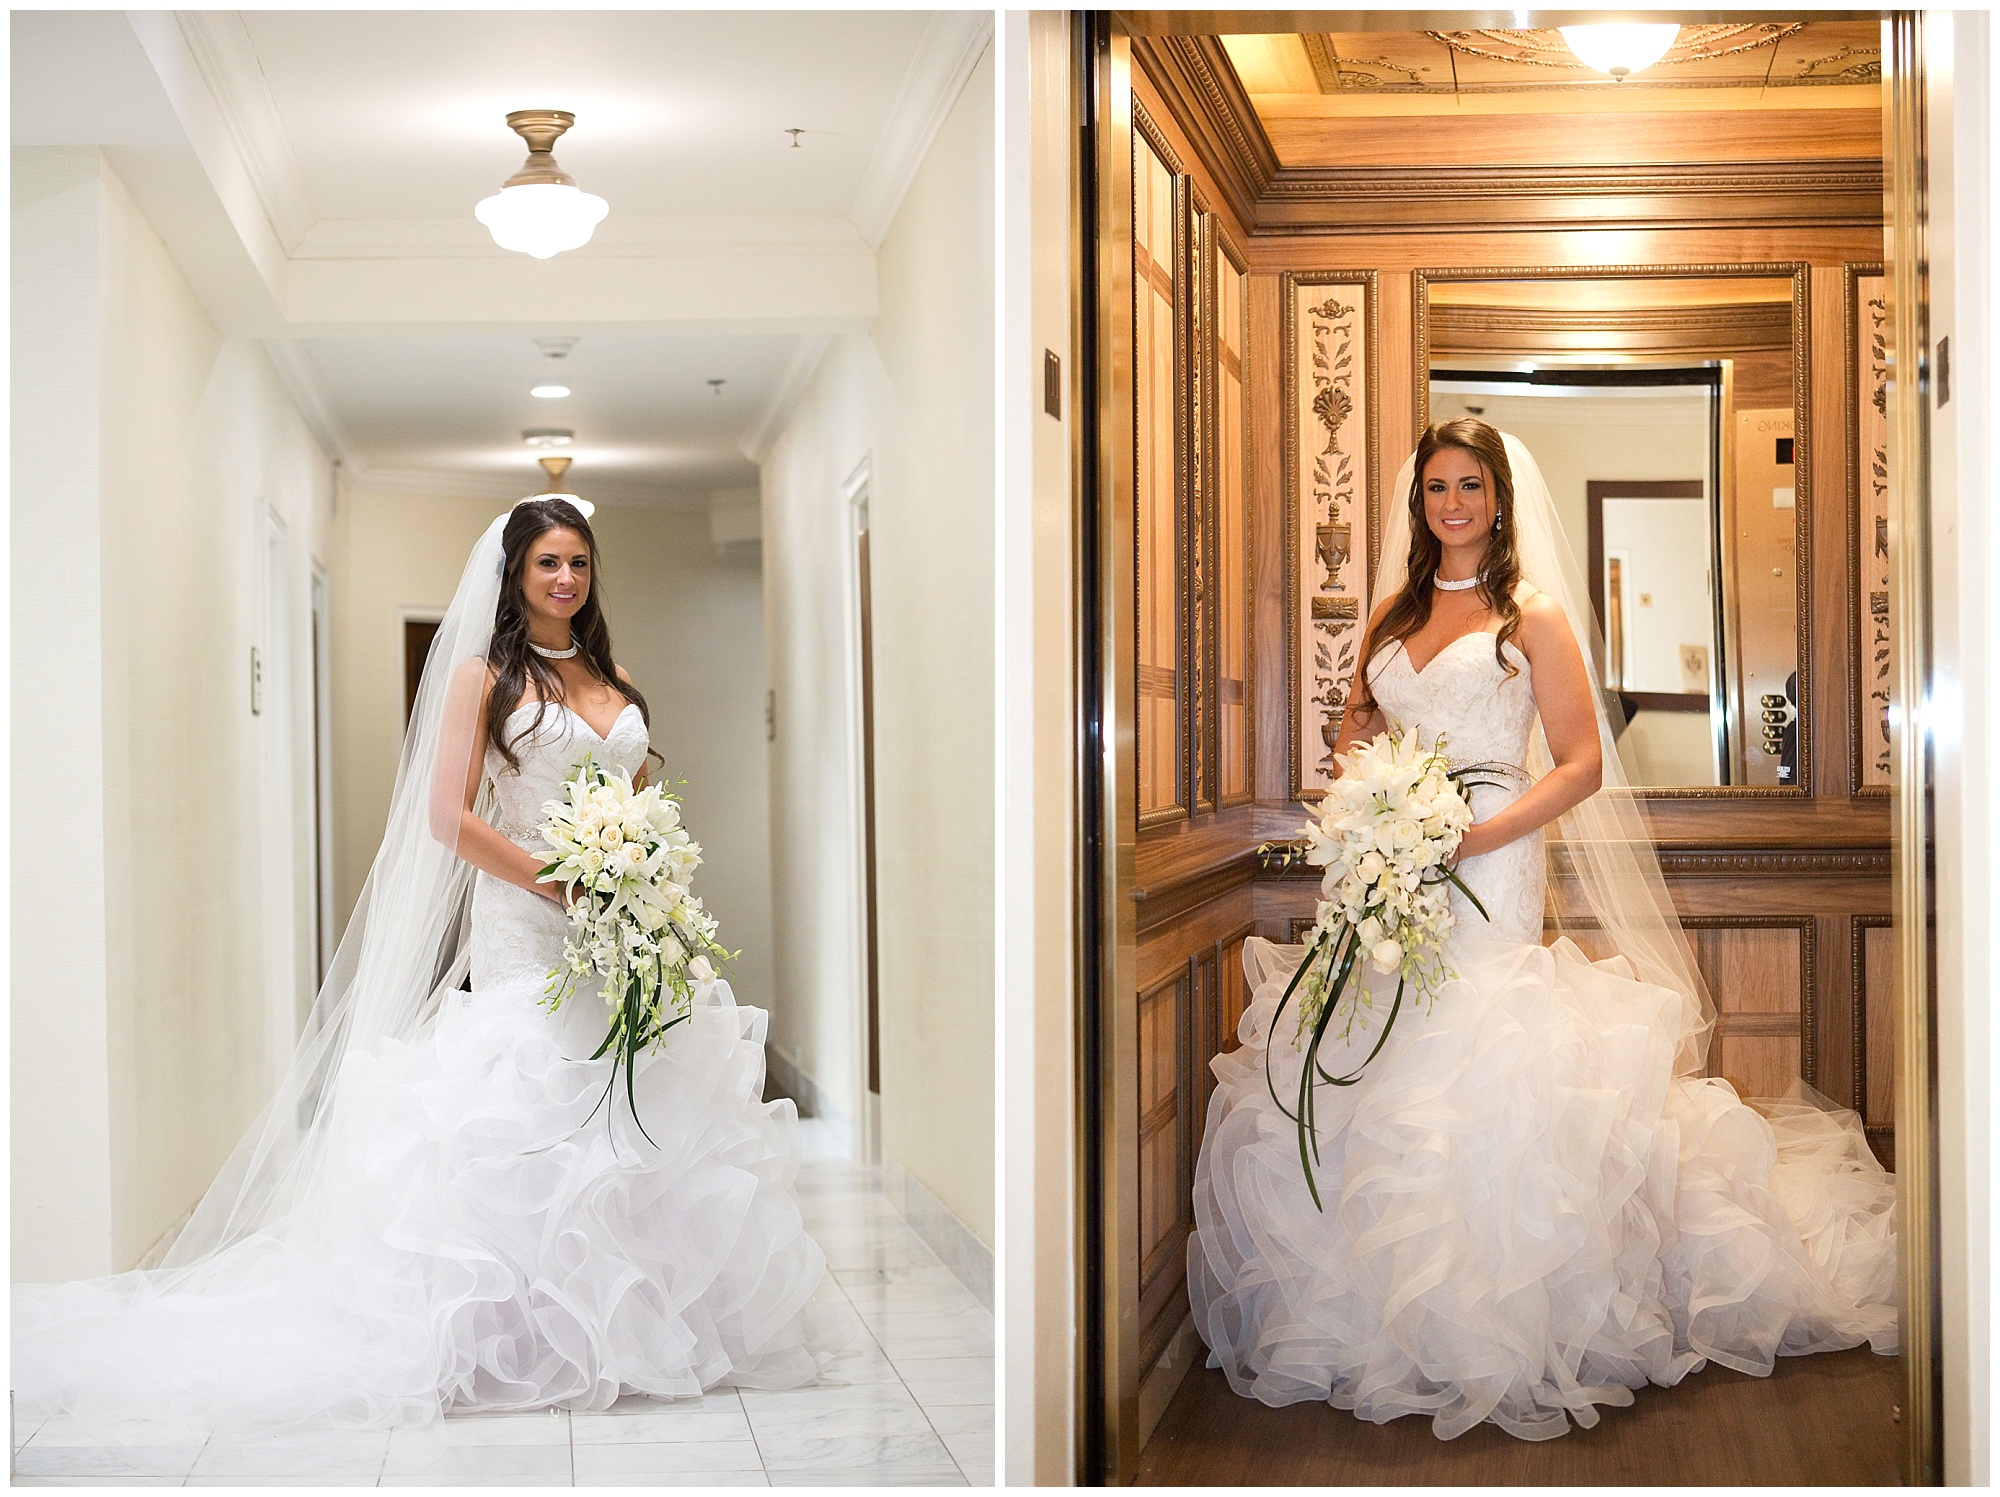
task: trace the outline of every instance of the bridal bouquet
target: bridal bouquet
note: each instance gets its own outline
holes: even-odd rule
[[[1384,1046],[1407,994],[1428,1005],[1451,975],[1442,951],[1454,924],[1446,885],[1458,888],[1484,916],[1487,911],[1449,864],[1473,818],[1466,793],[1507,767],[1489,764],[1452,768],[1441,736],[1426,748],[1416,737],[1389,732],[1338,757],[1341,771],[1304,829],[1304,862],[1324,868],[1316,921],[1306,940],[1307,952],[1274,1013],[1271,1032],[1296,993],[1299,997],[1296,1043],[1305,1049],[1296,1114],[1301,1159],[1315,1204],[1320,1204],[1312,1169],[1318,1146],[1313,1120],[1315,1079],[1337,1086],[1352,1085]],[[1319,1061],[1320,1042],[1335,1024],[1344,1043],[1373,1004],[1364,978],[1366,967],[1397,978],[1395,997],[1371,1051],[1351,1072],[1336,1077]]]
[[[635,1124],[643,1131],[631,1094],[637,1055],[689,1017],[695,985],[715,978],[714,962],[734,957],[715,940],[716,923],[688,888],[702,851],[681,825],[679,802],[656,785],[636,791],[628,774],[606,770],[587,756],[565,785],[566,799],[545,802],[542,835],[554,859],[539,871],[539,882],[561,884],[572,900],[567,908],[572,930],[564,945],[563,964],[551,972],[544,1004],[553,1011],[571,996],[579,979],[600,975],[610,1020],[607,1036],[591,1060],[610,1054],[624,1073]]]

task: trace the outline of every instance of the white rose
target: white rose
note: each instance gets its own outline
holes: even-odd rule
[[[1369,953],[1369,960],[1378,972],[1386,974],[1393,972],[1397,969],[1403,958],[1403,950],[1400,944],[1391,938],[1373,944]]]
[[[1378,880],[1387,866],[1385,860],[1379,852],[1370,851],[1361,858],[1355,870],[1360,879],[1371,884]]]

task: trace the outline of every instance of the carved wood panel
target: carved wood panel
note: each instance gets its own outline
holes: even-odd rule
[[[1290,624],[1292,793],[1311,795],[1324,788],[1334,776],[1333,754],[1368,613],[1377,521],[1376,363],[1377,289],[1374,271],[1286,273],[1282,288],[1286,503],[1286,562]]]
[[[1846,414],[1848,429],[1849,590],[1848,603],[1849,642],[1850,766],[1856,794],[1887,795],[1892,782],[1888,714],[1892,668],[1889,587],[1887,400],[1889,329],[1885,283],[1879,263],[1845,265]]]
[[[1250,392],[1248,382],[1248,278],[1241,258],[1211,214],[1206,228],[1213,293],[1213,336],[1207,359],[1212,369],[1212,443],[1215,505],[1217,662],[1215,671],[1217,739],[1215,759],[1218,803],[1225,807],[1249,800],[1254,792],[1256,722],[1253,686],[1253,551],[1247,434]]]
[[[1688,916],[1684,922],[1702,975],[1716,1003],[1717,1015],[1709,1050],[1707,1074],[1725,1077],[1743,1097],[1783,1097],[1797,1078],[1818,1084],[1814,1029],[1818,1022],[1813,918]]]

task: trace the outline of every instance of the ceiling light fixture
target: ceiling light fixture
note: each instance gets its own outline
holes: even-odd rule
[[[532,448],[552,449],[572,445],[574,438],[573,429],[541,428],[525,429],[521,435],[525,444]]]
[[[1680,27],[1676,24],[1627,23],[1608,23],[1560,27],[1560,32],[1567,46],[1582,63],[1621,82],[1630,75],[1647,69],[1659,62],[1677,41]]]
[[[569,386],[554,383],[534,385],[529,392],[533,397],[545,399],[558,399],[567,397],[572,393]]]
[[[550,154],[555,140],[575,123],[572,113],[554,110],[520,110],[507,114],[506,123],[529,144],[529,154],[522,168],[495,194],[478,202],[474,215],[489,228],[497,245],[541,259],[584,245],[609,211],[606,200],[582,191]]]
[[[571,504],[588,520],[594,513],[594,505],[589,501],[581,498],[563,486],[565,475],[573,460],[567,456],[546,456],[536,459],[547,475],[548,487],[542,492],[528,496],[519,502],[523,503],[539,500],[561,499]]]

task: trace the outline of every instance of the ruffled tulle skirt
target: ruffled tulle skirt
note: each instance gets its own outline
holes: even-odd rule
[[[286,1221],[176,1273],[135,1273],[13,1292],[13,1382],[22,1416],[63,1414],[86,1427],[256,1430],[421,1423],[453,1410],[600,1409],[624,1393],[687,1398],[716,1385],[791,1388],[817,1375],[805,1311],[825,1268],[791,1193],[800,1157],[794,1104],[762,1101],[764,1013],[735,1005],[725,983],[704,988],[693,1013],[636,1072],[637,1129],[621,1081],[608,1103],[609,1062],[588,1062],[587,1029],[604,1025],[584,998],[553,1018],[538,1007],[538,984],[452,997],[422,1042],[346,1061],[318,1176]]]
[[[1427,1012],[1407,1008],[1359,1084],[1317,1091],[1319,1211],[1304,1184],[1296,1127],[1271,1097],[1296,1098],[1301,1063],[1288,1010],[1264,1066],[1273,1010],[1303,952],[1253,939],[1245,948],[1253,999],[1240,1028],[1241,1048],[1221,1057],[1197,1169],[1188,1276],[1196,1326],[1236,1391],[1274,1406],[1319,1399],[1375,1422],[1421,1413],[1445,1439],[1488,1419],[1524,1440],[1557,1437],[1648,1383],[1672,1385],[1710,1360],[1750,1374],[1768,1375],[1775,1357],[1870,1344],[1885,1354],[1897,1348],[1894,1183],[1869,1152],[1858,1118],[1807,1097],[1746,1107],[1726,1081],[1672,1074],[1679,1001],[1670,991],[1633,981],[1622,961],[1592,964],[1568,941],[1545,947],[1465,938],[1452,946],[1456,973]],[[1362,1060],[1377,1035],[1372,1026],[1341,1048],[1330,1034],[1322,1056],[1334,1075]]]

